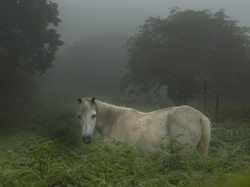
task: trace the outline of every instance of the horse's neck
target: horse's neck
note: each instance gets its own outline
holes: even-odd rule
[[[97,120],[97,124],[96,128],[99,133],[103,136],[105,137],[107,134],[110,128],[115,124],[116,120],[120,117],[122,110],[122,108],[117,106],[112,105],[98,101],[96,101]]]

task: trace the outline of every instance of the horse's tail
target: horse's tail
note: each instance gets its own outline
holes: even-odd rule
[[[208,151],[210,142],[211,128],[211,123],[209,119],[205,116],[203,116],[201,120],[202,131],[200,143],[199,142],[198,148],[200,151],[206,155],[208,155]]]

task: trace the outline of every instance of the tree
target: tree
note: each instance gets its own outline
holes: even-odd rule
[[[248,81],[250,77],[250,52],[249,28],[237,26],[237,21],[230,19],[222,9],[214,14],[209,11],[194,11],[190,10],[184,11],[180,11],[176,8],[171,10],[170,15],[165,19],[158,17],[151,17],[147,19],[144,25],[140,26],[138,32],[127,41],[128,66],[130,70],[129,74],[122,80],[121,85],[122,89],[128,88],[131,93],[145,93],[153,90],[157,95],[161,87],[166,87],[167,91],[167,96],[173,100],[176,105],[184,104],[188,101],[198,97],[202,94],[204,82],[207,82],[210,93],[220,93],[225,98],[239,100],[249,98],[250,88]]]
[[[41,75],[46,72],[47,68],[51,67],[51,65],[58,47],[64,43],[59,39],[60,35],[56,32],[55,28],[61,20],[58,17],[57,4],[46,0],[0,0],[0,75],[1,96],[9,94],[11,92],[15,93],[16,91],[21,92],[17,89],[14,88],[23,85],[20,89],[25,89],[27,80],[31,80],[32,75]]]

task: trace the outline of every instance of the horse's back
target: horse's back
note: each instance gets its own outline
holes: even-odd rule
[[[132,125],[133,132],[133,136],[134,136],[141,140],[146,147],[153,147],[149,149],[157,149],[156,143],[157,144],[163,140],[164,140],[166,136],[177,137],[180,142],[185,144],[187,143],[197,147],[200,141],[202,134],[202,130],[201,121],[203,117],[202,113],[191,107],[187,106],[182,106],[178,107],[172,107],[159,110],[152,112],[146,113],[142,113],[137,120],[137,122]]]
[[[114,139],[118,141],[125,142],[127,145],[132,146],[138,144],[147,149],[152,151],[157,150],[168,148],[168,142],[165,143],[167,136],[173,137],[177,137],[178,141],[184,144],[189,144],[200,149],[203,153],[207,154],[209,144],[210,136],[210,122],[202,113],[195,109],[189,106],[181,106],[177,107],[172,107],[159,110],[147,113],[143,113],[135,110],[124,110],[121,116],[117,118],[116,122],[109,131],[108,138]]]

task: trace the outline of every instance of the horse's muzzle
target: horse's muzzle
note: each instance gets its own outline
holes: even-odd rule
[[[82,140],[85,144],[89,144],[91,141],[91,136],[87,135],[88,136],[82,136]]]

